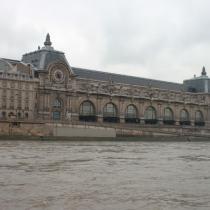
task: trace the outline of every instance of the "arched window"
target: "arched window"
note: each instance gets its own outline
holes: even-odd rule
[[[156,111],[154,107],[151,106],[147,108],[144,115],[146,125],[147,124],[156,124],[157,122],[156,115]]]
[[[86,116],[90,116],[95,114],[94,108],[93,104],[89,101],[84,101],[80,106],[80,115]]]
[[[105,105],[103,115],[107,117],[116,117],[117,115],[117,111],[116,107],[113,103],[109,103]]]
[[[25,117],[27,120],[29,116],[28,113],[25,113]]]
[[[137,108],[133,105],[128,105],[126,109],[125,116],[125,122],[130,123],[138,123],[139,121],[138,117]]]
[[[117,110],[116,106],[112,103],[109,103],[105,105],[103,111],[103,120],[106,122],[118,122],[119,120],[119,118],[117,116]]]
[[[5,119],[6,117],[6,112],[4,110],[2,113],[2,118]]]
[[[18,119],[22,118],[21,117],[21,113],[19,111],[17,114]]]
[[[62,106],[62,101],[60,99],[56,98],[53,103],[53,108],[61,108]]]
[[[137,118],[137,110],[135,106],[133,105],[129,105],[126,110],[126,118]]]
[[[174,120],[173,111],[172,112],[171,108],[168,107],[164,109],[164,115],[163,120],[164,124],[174,124]]]
[[[202,112],[198,110],[198,111],[195,112],[195,125],[198,126],[204,126],[205,124],[203,114]]]
[[[96,121],[95,111],[94,104],[93,106],[92,102],[88,101],[84,101],[80,106],[80,112],[79,119],[82,121]]]
[[[53,108],[54,110],[52,114],[53,120],[61,120],[61,112],[62,104],[63,104],[61,99],[56,98],[53,103]]]
[[[180,124],[183,125],[190,125],[189,113],[188,112],[186,109],[182,109],[180,115]]]

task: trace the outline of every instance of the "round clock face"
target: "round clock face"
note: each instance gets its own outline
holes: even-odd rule
[[[56,70],[55,70],[53,74],[53,78],[55,82],[62,82],[65,78],[65,77],[62,71],[58,69]]]

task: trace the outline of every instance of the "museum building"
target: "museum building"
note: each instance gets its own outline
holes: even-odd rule
[[[182,84],[124,75],[92,70],[73,67],[69,64],[63,52],[55,50],[52,46],[49,33],[47,35],[43,47],[37,50],[23,55],[21,60],[13,60],[5,58],[0,58],[0,121],[31,122],[41,122],[82,123],[104,123],[112,125],[114,123],[136,125],[189,126],[209,126],[210,116],[210,79],[207,75],[203,66],[201,76],[186,80]]]

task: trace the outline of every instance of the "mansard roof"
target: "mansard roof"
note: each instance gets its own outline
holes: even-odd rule
[[[41,70],[46,70],[49,64],[53,62],[62,62],[68,65],[69,67],[69,65],[64,53],[60,51],[54,50],[54,49],[51,45],[50,36],[51,35],[47,34],[46,39],[44,43],[44,47],[40,48],[39,46],[37,51],[32,51],[34,52],[27,53],[22,56],[22,61],[25,63],[29,63],[33,65],[36,69]]]
[[[156,88],[173,90],[176,91],[180,91],[184,90],[183,84],[162,81],[150,79],[143,78],[139,77],[129,76],[105,72],[73,67],[71,69],[73,70],[74,74],[76,74],[78,78],[93,80],[106,81],[111,81],[115,83],[127,84],[129,85],[150,86]],[[37,70],[47,70],[48,65],[52,63],[59,62],[64,62],[70,67],[66,58],[63,52],[57,51],[52,47],[52,43],[50,39],[50,36],[51,35],[47,34],[46,39],[44,43],[44,47],[40,48],[40,46],[37,51],[36,51],[29,53],[23,55],[22,60],[25,63],[29,63],[33,65]]]
[[[0,71],[8,71],[12,70],[13,67],[12,66],[10,63],[10,61],[9,63],[6,59],[0,58]]]
[[[72,69],[74,73],[78,78],[85,79],[93,80],[106,81],[111,81],[115,83],[119,83],[131,85],[148,86],[150,86],[156,88],[165,89],[175,91],[182,91],[185,89],[184,88],[183,84],[163,81],[150,79],[138,77],[124,75],[111,73],[93,70],[86,69],[80,68],[72,67]]]
[[[53,62],[63,62],[67,64],[68,66],[68,63],[63,52],[52,50],[45,49],[42,49],[29,53],[23,55],[22,60],[25,63],[29,63],[33,65],[36,69],[41,70],[46,70],[49,64]]]
[[[131,76],[112,73],[105,72],[101,71],[87,69],[74,67],[71,67],[71,68],[76,76],[80,79],[96,80],[101,81],[117,83],[122,84],[135,85],[144,86],[148,86],[156,88],[165,89],[175,91],[182,91],[184,90],[184,86],[183,84],[164,81],[150,79],[146,78]],[[21,62],[17,60],[5,59],[0,59],[0,69],[9,70],[13,67],[12,66],[11,64],[16,64]],[[56,61],[53,56],[53,54],[50,54],[50,56],[45,58],[46,64],[47,65],[51,63]],[[24,61],[24,63],[30,63],[32,62],[28,62]]]

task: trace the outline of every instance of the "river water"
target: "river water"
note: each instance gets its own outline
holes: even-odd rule
[[[122,210],[210,210],[210,142],[116,142],[99,142],[37,141],[0,141],[0,209],[5,210]]]

